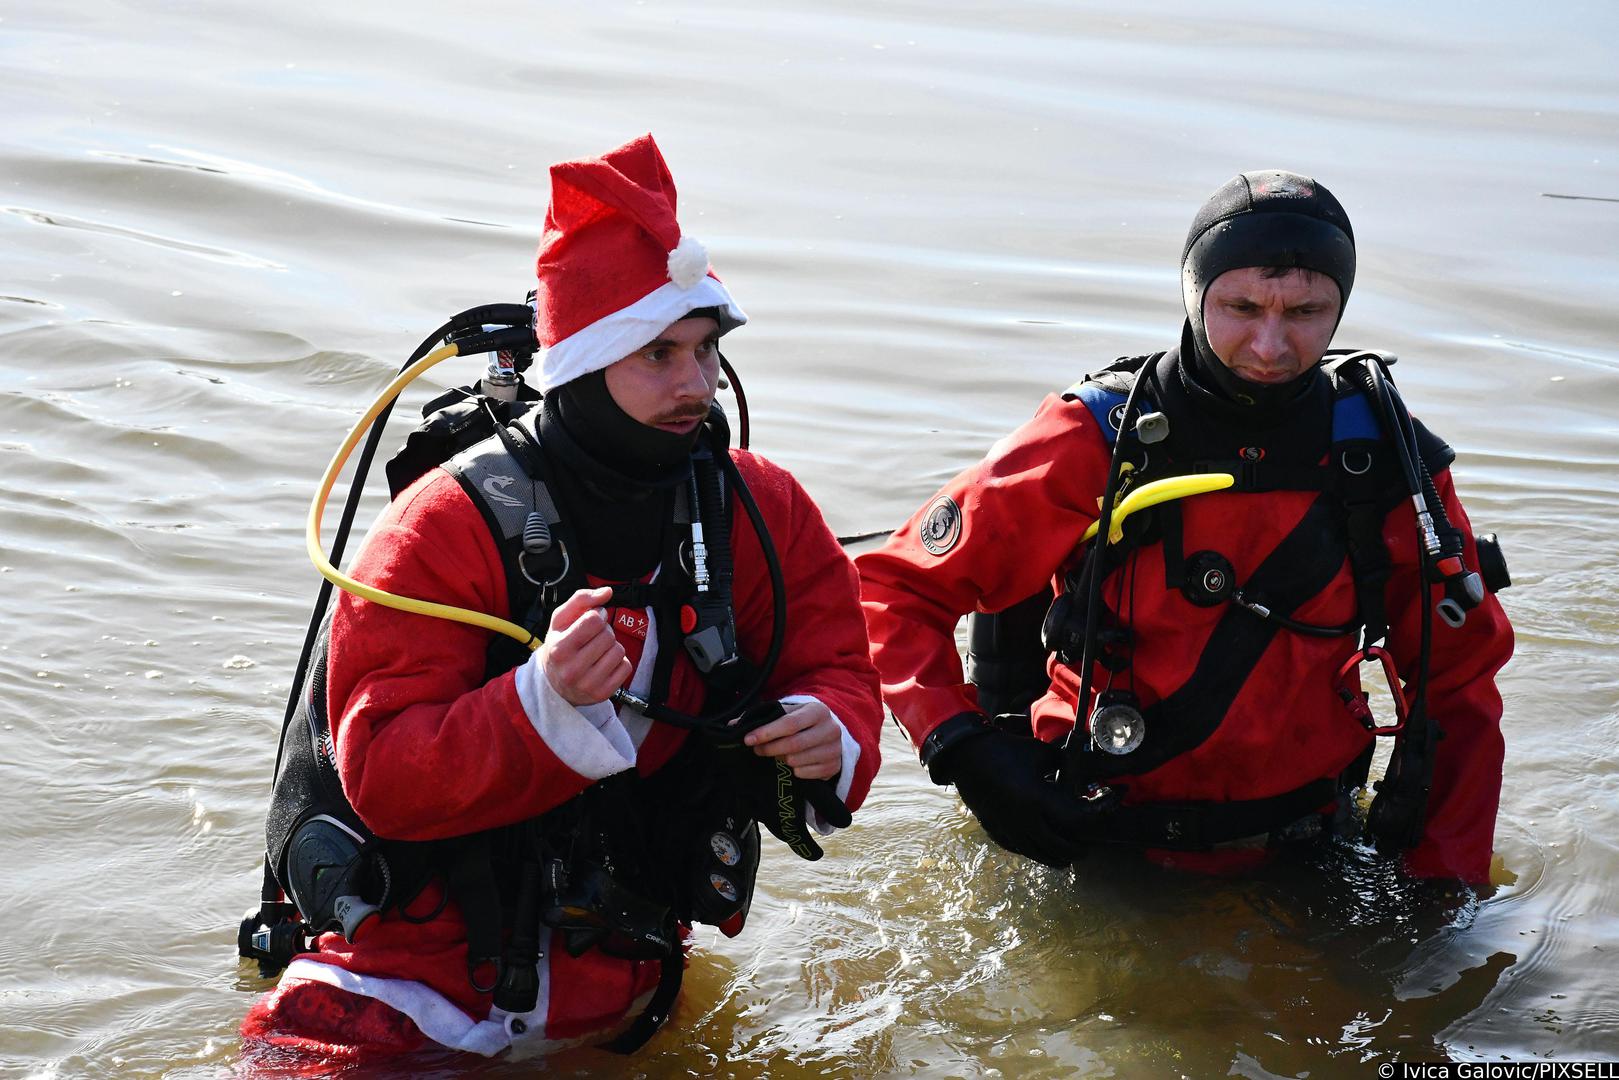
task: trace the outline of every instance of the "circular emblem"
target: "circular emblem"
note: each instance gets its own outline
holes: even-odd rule
[[[1240,452],[1240,455],[1243,460],[1250,462],[1256,462],[1262,459],[1265,455],[1265,450],[1261,447],[1252,446],[1243,448]]]
[[[1234,572],[1230,562],[1217,552],[1207,550],[1192,553],[1187,560],[1187,575],[1180,591],[1190,603],[1201,607],[1210,607],[1223,603],[1232,592],[1234,581]]]
[[[735,866],[741,860],[741,851],[737,841],[725,832],[714,832],[710,838],[710,846],[716,858],[723,864],[727,866]]]
[[[739,897],[739,893],[735,884],[725,876],[717,873],[710,873],[710,880],[711,886],[724,900],[734,903]]]
[[[1125,412],[1126,404],[1121,402],[1110,410],[1108,416],[1108,421],[1111,427],[1116,431],[1121,431]]]
[[[920,538],[924,549],[935,555],[943,555],[952,549],[960,538],[962,525],[960,509],[949,495],[941,495],[930,506],[919,527]]]

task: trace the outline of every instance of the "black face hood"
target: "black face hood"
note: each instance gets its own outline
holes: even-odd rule
[[[688,434],[675,434],[640,423],[621,409],[606,386],[605,371],[599,370],[581,376],[550,391],[542,403],[546,419],[563,429],[562,445],[571,458],[570,464],[598,483],[627,495],[635,490],[668,487],[684,478],[700,428]]]
[[[551,478],[579,547],[575,555],[586,572],[607,581],[633,581],[650,572],[660,561],[676,485],[690,474],[690,454],[703,429],[679,436],[640,424],[620,408],[607,389],[600,370],[571,381],[545,395],[538,420],[541,445],[555,466]]]
[[[1348,216],[1333,194],[1313,179],[1295,173],[1276,170],[1240,174],[1217,190],[1198,211],[1184,245],[1181,266],[1183,296],[1193,347],[1185,357],[1202,383],[1238,405],[1272,412],[1298,397],[1298,380],[1278,385],[1251,383],[1235,375],[1221,363],[1209,345],[1203,319],[1203,302],[1208,285],[1226,271],[1250,267],[1299,268],[1322,272],[1337,284],[1340,294],[1340,320],[1355,276],[1355,244]]]

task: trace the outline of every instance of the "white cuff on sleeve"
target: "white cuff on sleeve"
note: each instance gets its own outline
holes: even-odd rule
[[[856,765],[861,755],[861,747],[838,716],[828,707],[839,727],[841,735],[840,745],[840,769],[836,785],[836,795],[842,801],[847,802]],[[805,809],[806,820],[819,835],[829,835],[836,830],[824,821],[811,805],[806,802]],[[780,699],[784,706],[803,704],[820,701],[811,695],[791,695]]]
[[[608,701],[576,708],[560,696],[550,684],[540,662],[540,653],[536,652],[515,673],[515,685],[520,700],[534,730],[566,767],[594,781],[632,767],[636,764],[636,750],[613,705]]]

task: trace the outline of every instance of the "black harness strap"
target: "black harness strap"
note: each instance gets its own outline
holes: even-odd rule
[[[1232,475],[1235,479],[1233,486],[1227,490],[1238,492],[1306,491],[1323,491],[1329,486],[1329,471],[1319,466],[1269,464],[1263,461],[1251,461],[1239,458],[1222,460],[1200,460],[1192,462],[1186,471],[1194,474],[1223,473]]]
[[[1324,810],[1338,795],[1338,782],[1324,777],[1299,788],[1264,799],[1223,802],[1162,802],[1120,807],[1109,813],[1103,840],[1177,850],[1203,850],[1220,843],[1261,835],[1290,824],[1312,813]]]
[[[1148,771],[1203,743],[1219,725],[1280,627],[1240,606],[1230,605],[1212,631],[1192,675],[1178,690],[1144,710],[1147,734],[1140,748],[1126,755],[1087,754],[1077,757],[1089,780]],[[1289,613],[1324,590],[1341,569],[1345,557],[1342,548],[1321,542],[1322,535],[1334,535],[1337,510],[1329,496],[1318,497],[1299,522],[1250,577],[1245,587],[1277,612]]]
[[[1392,575],[1393,565],[1382,533],[1384,522],[1388,515],[1388,501],[1376,490],[1365,490],[1377,485],[1356,483],[1360,477],[1344,476],[1340,496],[1345,515],[1346,543],[1353,574],[1359,616],[1364,626],[1363,637],[1366,645],[1381,641],[1388,633],[1388,620],[1384,592],[1385,587]]]
[[[655,1034],[668,1019],[682,984],[684,967],[684,953],[677,947],[675,953],[661,960],[659,981],[646,1008],[627,1029],[611,1040],[601,1045],[601,1049],[624,1055],[635,1053]]]
[[[457,847],[455,856],[446,873],[446,890],[460,907],[464,918],[468,942],[467,971],[473,987],[481,993],[495,990],[496,981],[480,982],[478,972],[485,965],[498,978],[502,957],[501,929],[502,919],[500,896],[491,861],[491,844],[488,832],[471,836]]]
[[[1184,524],[1179,500],[1172,500],[1158,507],[1158,521],[1161,532],[1161,541],[1165,572],[1165,585],[1167,590],[1180,591],[1185,585],[1187,578],[1184,550]]]

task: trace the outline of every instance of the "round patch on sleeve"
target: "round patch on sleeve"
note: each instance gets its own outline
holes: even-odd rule
[[[920,540],[926,550],[935,555],[943,555],[952,549],[960,538],[962,527],[962,516],[959,507],[949,495],[940,495],[930,506],[919,527]]]

